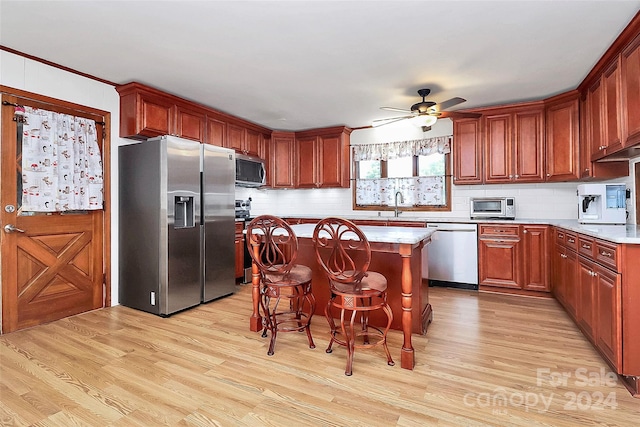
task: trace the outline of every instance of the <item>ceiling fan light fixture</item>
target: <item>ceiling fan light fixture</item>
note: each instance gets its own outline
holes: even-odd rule
[[[437,122],[437,117],[429,115],[420,115],[412,119],[413,124],[419,127],[430,127]]]

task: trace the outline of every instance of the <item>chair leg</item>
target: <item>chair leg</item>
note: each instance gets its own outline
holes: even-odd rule
[[[387,358],[387,362],[389,366],[394,366],[395,364],[391,356],[387,343],[387,334],[390,328],[393,318],[393,314],[391,308],[386,302],[382,307],[388,318],[388,322],[386,327],[383,333],[383,347],[386,353]]]
[[[315,299],[313,295],[309,293],[304,297],[309,304],[310,309],[308,317],[306,320],[306,324],[305,328],[309,342],[309,347],[314,350],[315,344],[313,341],[310,329],[310,325],[312,316],[315,310]],[[304,307],[304,301],[302,305]]]
[[[345,375],[350,376],[352,375],[352,370],[355,347],[355,325],[356,311],[352,311],[351,314],[350,325],[349,332],[347,332],[344,322],[344,307],[341,311],[341,324],[343,332],[344,333],[347,346],[347,363],[345,373]]]
[[[332,346],[335,340],[336,331],[336,327],[335,322],[331,314],[331,310],[332,300],[330,299],[327,304],[325,308],[325,316],[327,319],[330,329],[330,340],[327,348],[325,353],[332,353]]]

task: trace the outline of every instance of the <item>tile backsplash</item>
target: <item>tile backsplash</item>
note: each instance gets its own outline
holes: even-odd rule
[[[400,217],[440,218],[444,217],[469,218],[469,198],[474,197],[497,196],[516,197],[516,218],[525,219],[577,219],[577,197],[576,192],[577,182],[565,183],[487,185],[465,185],[453,186],[451,212],[403,212]],[[284,190],[236,188],[236,199],[252,198],[252,215],[271,214],[282,216],[292,215],[325,216],[332,215],[353,217],[378,215],[377,211],[352,210],[352,189],[322,189]],[[381,211],[381,217],[393,216],[393,211]]]

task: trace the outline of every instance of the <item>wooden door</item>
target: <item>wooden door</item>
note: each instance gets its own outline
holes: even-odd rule
[[[624,146],[631,146],[640,143],[640,35],[621,53],[622,108],[623,118],[623,128]]]
[[[596,346],[609,361],[616,368],[617,372],[621,371],[622,336],[621,319],[621,275],[602,267],[596,268],[596,293],[597,297],[596,312],[595,316],[597,333],[596,334]]]
[[[515,171],[514,169],[514,180],[517,182],[544,182],[544,110],[542,108],[531,111],[515,112],[513,121],[514,127],[514,138],[513,142]]]
[[[578,157],[579,149],[579,121],[578,98],[552,105],[548,107],[546,113],[546,145],[545,149],[546,165],[546,181],[569,181],[578,179],[579,171]],[[590,153],[585,153],[588,160],[586,168],[590,168]],[[586,142],[583,134],[582,143]]]
[[[591,159],[595,161],[604,156],[606,145],[604,144],[603,133],[603,93],[601,79],[592,85],[588,92],[589,131],[590,146],[592,151],[591,154],[592,155]]]
[[[296,188],[314,188],[318,186],[318,179],[317,175],[318,165],[318,156],[317,137],[313,136],[314,137],[296,138],[297,155],[296,164],[297,171],[296,176]]]
[[[578,258],[577,253],[571,250],[567,249],[565,253],[564,262],[565,260],[566,267],[563,271],[564,276],[563,280],[565,284],[565,307],[567,311],[572,318],[576,319],[577,315],[578,293]]]
[[[552,268],[551,281],[553,296],[566,308],[565,296],[566,290],[566,283],[564,279],[566,267],[565,256],[566,249],[557,243],[554,248],[552,259]]]
[[[478,184],[482,183],[482,168],[483,154],[481,142],[481,136],[480,119],[463,119],[454,121],[453,142],[454,184]]]
[[[209,144],[221,147],[226,147],[226,138],[227,134],[226,127],[226,123],[222,121],[207,117],[206,121],[207,125],[206,138],[206,142]]]
[[[104,272],[105,210],[89,211],[63,214],[23,212],[21,206],[22,180],[21,149],[22,123],[14,121],[13,106],[3,104],[1,156],[2,180],[0,217],[3,228],[0,232],[2,263],[2,332],[5,333],[51,321],[104,306],[109,295],[106,289]],[[108,113],[100,112],[60,101],[43,103],[33,100],[46,98],[31,94],[29,100],[3,94],[3,101],[41,108],[89,118],[106,123],[97,127],[98,135],[110,127]],[[105,176],[108,172],[108,146],[99,138]],[[105,178],[105,202],[108,206],[108,182]],[[4,228],[14,226],[18,230],[11,232]]]
[[[479,238],[479,283],[482,288],[483,285],[517,289],[521,289],[520,278],[519,240],[515,239],[505,239]]]
[[[343,175],[342,171],[344,167],[344,163],[348,163],[348,159],[346,162],[342,157],[342,139],[340,135],[334,136],[320,136],[318,139],[318,148],[319,154],[317,163],[318,167],[318,179],[320,187],[348,187],[348,183],[345,184],[342,180]]]
[[[240,152],[244,152],[245,150],[246,128],[233,124],[229,123],[227,125],[227,130],[226,147],[234,150]]]
[[[578,281],[577,304],[577,321],[586,336],[593,342],[595,342],[595,322],[594,318],[596,293],[595,292],[594,268],[593,263],[582,257],[578,257]]]
[[[513,180],[512,137],[512,114],[498,114],[485,117],[484,125],[485,147],[485,172],[484,183],[509,182]]]
[[[204,142],[205,138],[205,128],[206,116],[204,111],[198,111],[180,106],[176,107],[176,132],[177,136],[187,139],[194,140],[200,142]]]
[[[621,121],[621,99],[620,95],[621,85],[619,57],[605,71],[603,77],[603,105],[604,109],[603,114],[603,144],[606,148],[606,154],[614,153],[622,148]]]
[[[279,132],[272,132],[271,143],[272,156],[271,163],[271,186],[275,188],[290,188],[294,187],[294,172],[295,138],[293,132]]]
[[[550,288],[549,284],[548,239],[548,226],[543,226],[527,225],[523,227],[522,235],[523,251],[523,276],[523,289],[537,291],[549,292]]]
[[[254,130],[248,129],[246,131],[246,139],[245,150],[246,154],[258,157],[260,156],[261,148],[263,141],[263,135],[259,132]]]

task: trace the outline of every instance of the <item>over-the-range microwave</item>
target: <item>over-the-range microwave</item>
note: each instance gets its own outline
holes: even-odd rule
[[[266,185],[266,172],[264,160],[257,157],[249,156],[241,154],[236,154],[236,172],[235,185],[242,187],[260,187]]]
[[[471,219],[515,219],[515,198],[511,197],[484,197],[480,198],[470,198],[470,215]]]

